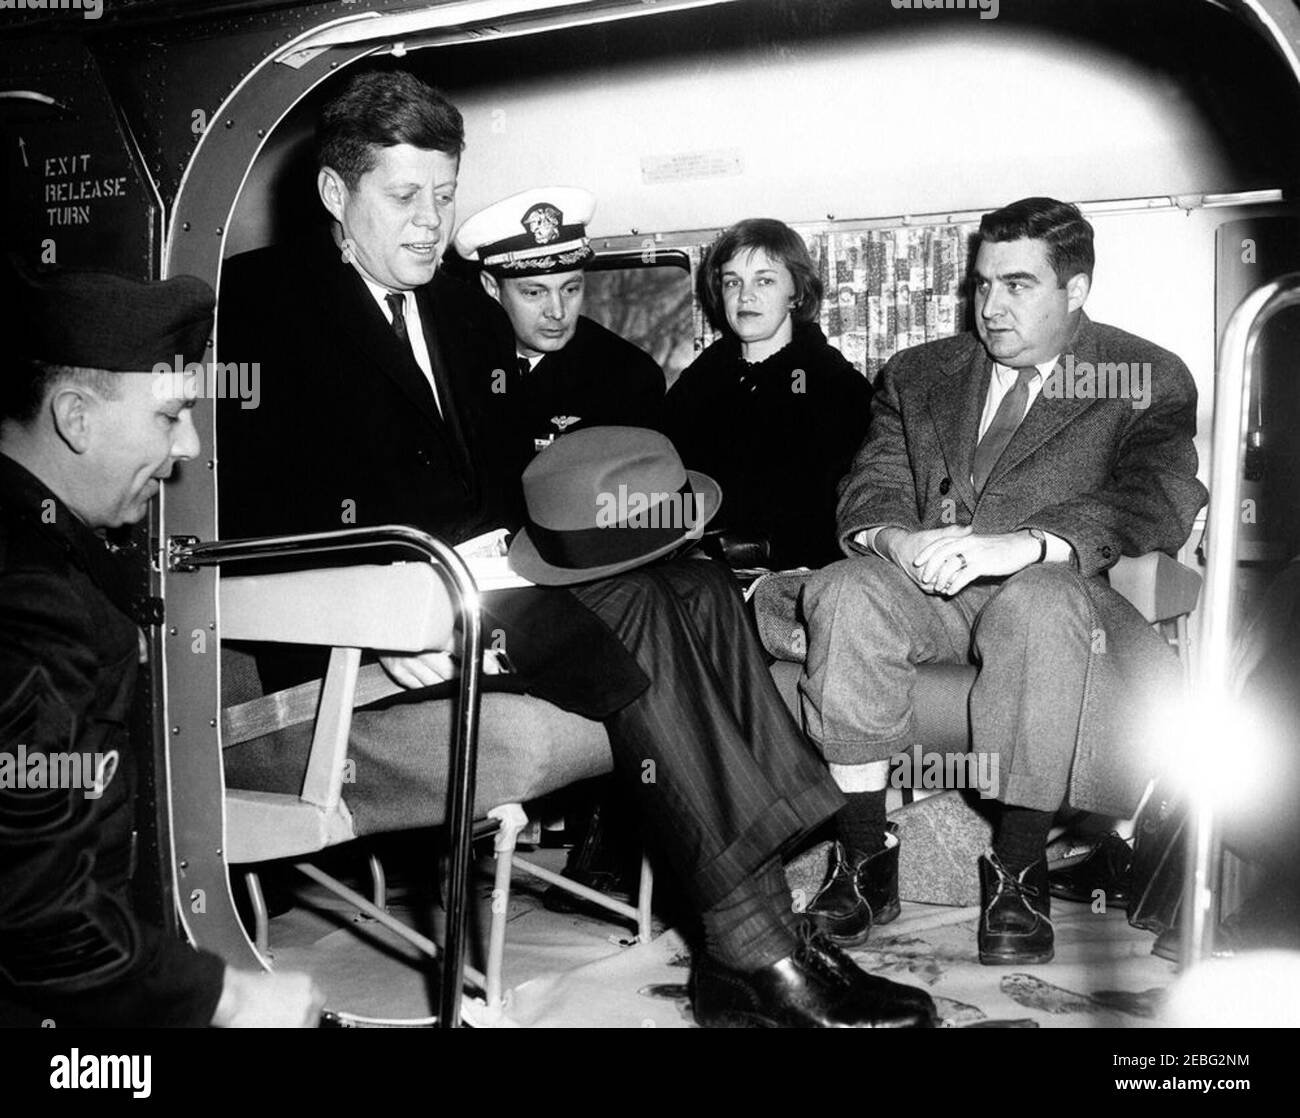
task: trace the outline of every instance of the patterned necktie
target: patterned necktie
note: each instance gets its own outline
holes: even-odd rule
[[[385,301],[389,307],[392,318],[392,327],[395,334],[409,348],[410,344],[404,312],[405,308],[405,294],[390,293],[384,296]]]
[[[988,478],[1025,415],[1030,381],[1040,372],[1035,366],[1016,368],[1018,376],[1015,383],[1004,396],[988,428],[976,448],[973,461],[972,478],[976,495],[981,492]]]

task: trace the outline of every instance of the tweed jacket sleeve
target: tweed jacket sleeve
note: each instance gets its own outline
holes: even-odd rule
[[[1083,318],[1073,345],[1033,403],[979,495],[972,489],[971,468],[990,365],[977,340],[968,334],[900,352],[885,368],[874,405],[871,432],[841,489],[838,524],[841,547],[850,552],[849,541],[863,528],[892,523],[911,531],[967,524],[978,534],[997,534],[1035,526],[1070,543],[1082,574],[1094,575],[1112,566],[1120,557],[1158,550],[1173,554],[1187,537],[1207,493],[1196,477],[1195,427],[1196,389],[1187,367],[1175,355],[1143,339]]]

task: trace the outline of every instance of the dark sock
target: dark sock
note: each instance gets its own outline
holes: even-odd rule
[[[886,821],[886,789],[876,791],[845,793],[846,805],[836,814],[836,827],[839,838],[855,861],[876,854],[884,846]]]
[[[780,861],[774,858],[758,869],[752,877],[725,897],[716,905],[701,914],[707,950],[717,960],[730,968],[743,971],[754,971],[770,965],[791,954],[796,946],[797,918],[791,909],[791,900]]]
[[[784,863],[778,859],[762,868],[756,878],[773,908],[778,913],[783,926],[792,938],[797,936],[803,917],[800,915],[811,897],[801,895],[797,897],[792,894],[784,869]]]
[[[997,825],[993,847],[994,853],[1007,871],[1016,876],[1035,862],[1044,857],[1048,835],[1056,813],[1004,805]]]

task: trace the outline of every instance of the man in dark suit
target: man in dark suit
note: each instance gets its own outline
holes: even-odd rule
[[[181,358],[201,362],[211,327],[212,291],[190,275],[150,284],[103,272],[62,271],[21,277],[4,300],[14,314],[0,394],[0,1026],[112,1027],[316,1025],[323,999],[306,974],[257,974],[232,970],[210,952],[195,951],[134,911],[131,894],[141,747],[129,731],[136,679],[144,651],[126,558],[107,545],[104,531],[140,521],[176,463],[194,458],[200,446],[179,374],[139,372]]]
[[[409,73],[361,73],[325,107],[318,135],[318,190],[333,230],[313,245],[268,249],[229,262],[222,286],[218,341],[222,360],[261,362],[260,407],[225,409],[219,427],[221,532],[228,536],[394,521],[416,525],[456,544],[485,528],[520,525],[520,467],[532,454],[515,427],[493,412],[480,388],[512,360],[496,333],[437,265],[452,229],[463,125],[456,108]],[[703,922],[705,949],[696,956],[695,1009],[701,1024],[744,1018],[770,1024],[861,1027],[930,1024],[934,1008],[924,993],[867,976],[823,939],[800,934],[782,872],[780,848],[836,810],[838,794],[776,695],[728,574],[708,563],[685,560],[562,589],[534,587],[483,595],[484,628],[501,632],[519,686],[564,708],[606,722],[616,769],[647,822],[649,843],[663,855]],[[357,761],[358,784],[372,772],[409,762],[406,784],[418,811],[421,787],[430,787],[427,753],[398,742],[357,742],[374,749],[374,761]],[[412,688],[444,682],[447,662],[428,654],[380,658],[394,680]],[[646,784],[647,764],[661,777]],[[392,734],[408,723],[394,716]]]
[[[973,749],[998,762],[1000,811],[992,851],[980,864],[984,911],[979,928],[980,960],[988,964],[1046,962],[1054,951],[1044,847],[1054,813],[1063,805],[1124,817],[1132,814],[1151,768],[1141,753],[1140,701],[1169,681],[1173,656],[1135,610],[1109,587],[1105,573],[1122,555],[1178,551],[1207,495],[1195,475],[1196,389],[1184,364],[1170,352],[1084,315],[1094,260],[1092,229],[1073,205],[1031,197],[984,216],[974,271],[975,332],[905,350],[886,366],[873,407],[872,429],[841,489],[837,526],[846,558],[811,577],[804,594],[810,644],[800,690],[806,722],[850,802],[838,818],[841,841],[831,875],[809,910],[843,941],[861,934],[885,859],[884,794],[890,758],[915,744],[910,687],[917,662],[973,662],[981,668],[969,702]]]
[[[659,427],[666,382],[657,363],[640,348],[583,315],[585,269],[594,255],[585,232],[596,207],[592,193],[575,187],[546,187],[527,190],[495,203],[468,218],[458,230],[455,245],[461,258],[479,263],[483,290],[504,310],[514,336],[515,360],[508,385],[494,386],[508,401],[538,451],[565,432],[591,426]]]

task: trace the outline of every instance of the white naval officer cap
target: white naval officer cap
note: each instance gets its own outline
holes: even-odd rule
[[[455,249],[464,260],[480,262],[484,269],[501,278],[519,278],[582,268],[594,254],[587,237],[586,228],[595,211],[596,199],[592,193],[582,188],[557,186],[530,189],[503,199],[477,212],[463,222],[454,239]]]

